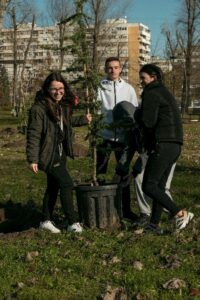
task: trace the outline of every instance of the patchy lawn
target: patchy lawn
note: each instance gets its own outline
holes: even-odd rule
[[[39,230],[38,225],[41,218],[42,199],[45,187],[45,177],[43,173],[35,175],[28,170],[25,158],[25,136],[17,132],[17,120],[8,113],[0,116],[0,207],[5,209],[5,221],[0,224],[0,299],[34,299],[38,300],[47,299],[71,300],[92,299],[124,299],[149,300],[198,299],[200,294],[200,191],[200,123],[184,124],[185,134],[185,141],[181,158],[179,159],[172,186],[172,193],[176,202],[182,206],[188,208],[195,213],[194,222],[184,231],[180,233],[173,232],[173,227],[164,213],[162,221],[164,227],[169,229],[169,233],[163,236],[145,235],[126,222],[120,229],[113,231],[86,228],[82,235],[66,233],[59,201],[55,213],[55,219],[60,225],[63,231],[58,236]],[[88,157],[84,156],[68,161],[69,170],[74,180],[79,181],[89,176],[90,165]],[[77,143],[87,148],[87,144],[84,140],[86,128],[78,128],[76,132]],[[132,186],[132,210],[137,213],[137,207]],[[113,170],[114,160],[112,159],[109,170]],[[113,172],[109,171],[108,178],[111,178]]]

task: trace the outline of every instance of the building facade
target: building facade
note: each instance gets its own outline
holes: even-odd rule
[[[151,57],[151,63],[157,64],[162,70],[165,76],[165,82],[168,86],[179,102],[181,102],[182,95],[183,81],[186,76],[186,66],[184,53],[182,49],[177,49],[174,55],[168,59],[162,59],[159,57]],[[200,106],[200,83],[199,79],[200,73],[200,45],[196,45],[192,47],[191,61],[190,84],[186,82],[186,88],[190,90],[191,106],[193,107]]]
[[[149,62],[150,58],[151,44],[151,34],[149,28],[143,24],[139,23],[130,24],[129,22],[128,27],[128,58],[129,64],[128,71],[129,77],[129,81],[135,88],[138,95],[140,92],[139,69],[140,71],[141,66]]]
[[[101,43],[104,48],[102,52],[101,66],[103,67],[105,59],[110,56],[116,56],[120,58],[122,65],[122,77],[135,87],[138,96],[140,92],[139,71],[141,66],[149,62],[150,58],[151,44],[151,34],[149,28],[143,24],[139,23],[128,23],[126,19],[119,19],[117,20],[107,20],[106,24],[104,24],[103,29]]]
[[[111,56],[115,56],[119,57],[122,63],[122,77],[134,86],[137,92],[139,93],[139,70],[141,66],[149,61],[150,57],[150,46],[151,36],[148,27],[142,24],[134,24],[128,23],[126,19],[120,19],[116,20],[108,20],[101,26],[99,40],[97,49],[98,55],[98,61],[100,70],[104,73],[104,64],[107,57]],[[24,66],[24,77],[29,78],[29,81],[39,77],[37,76],[46,70],[52,70],[59,69],[60,63],[59,40],[59,29],[58,25],[45,27],[34,26],[33,34],[25,65],[23,66],[24,62],[25,54],[30,37],[31,29],[31,24],[23,24],[18,26],[17,33],[17,67],[18,77],[19,79],[22,68]],[[2,65],[6,68],[10,82],[12,83],[14,57],[13,52],[13,29],[8,29],[2,28],[0,39],[0,65]],[[65,52],[62,69],[64,70],[73,64],[74,58],[72,54]],[[70,42],[70,37],[73,33],[75,29],[73,25],[67,27],[64,46],[67,46]],[[92,26],[88,26],[88,43],[92,43]]]

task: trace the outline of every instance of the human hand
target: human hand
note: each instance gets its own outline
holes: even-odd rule
[[[36,163],[31,163],[29,166],[31,170],[33,173],[37,173],[38,171],[38,164]]]
[[[88,113],[86,116],[89,124],[91,124],[92,120],[92,116],[91,113]]]

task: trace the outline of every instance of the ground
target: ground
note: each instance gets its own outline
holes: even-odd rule
[[[0,207],[5,209],[5,220],[1,219],[1,210],[0,214],[0,271],[2,275],[0,279],[0,299],[73,299],[126,299],[149,300],[198,299],[200,294],[200,204],[199,200],[200,188],[200,156],[199,147],[200,123],[196,122],[184,124],[184,144],[182,154],[178,162],[172,185],[172,194],[175,201],[181,206],[189,209],[196,215],[190,227],[182,232],[175,232],[172,223],[164,213],[162,220],[162,226],[168,230],[165,236],[144,235],[141,230],[135,228],[128,222],[124,222],[122,227],[115,230],[85,229],[81,235],[67,233],[60,204],[58,203],[55,214],[55,220],[62,227],[62,234],[55,235],[39,230],[38,225],[41,218],[42,199],[45,186],[45,177],[43,173],[35,175],[29,171],[25,158],[25,135],[18,132],[17,128],[19,121],[9,115],[9,111],[0,114]],[[75,159],[68,161],[68,167],[73,178],[77,182],[89,177],[90,161],[86,154],[87,145],[84,139],[86,128],[80,128],[76,130],[76,142],[82,144],[85,152]],[[132,184],[132,208],[134,212],[138,212]],[[112,158],[109,168],[108,178],[112,177],[114,161]]]

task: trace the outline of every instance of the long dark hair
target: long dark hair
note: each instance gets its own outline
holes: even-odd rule
[[[163,83],[164,79],[164,75],[161,69],[161,68],[154,64],[145,64],[147,65],[142,66],[140,70],[140,74],[142,72],[144,72],[150,75],[151,76],[155,76],[158,82]]]
[[[70,89],[66,81],[62,75],[58,72],[52,72],[52,73],[48,75],[44,82],[42,86],[42,89],[43,95],[45,99],[48,112],[52,119],[57,122],[60,120],[60,112],[59,114],[60,109],[60,105],[54,101],[54,100],[49,93],[49,88],[52,81],[55,81],[62,82],[64,86],[64,95],[61,101],[60,100],[60,104],[67,106],[71,113],[71,105],[73,104],[75,96]],[[67,122],[66,118],[69,117],[64,114],[63,117],[65,123],[67,123]]]

